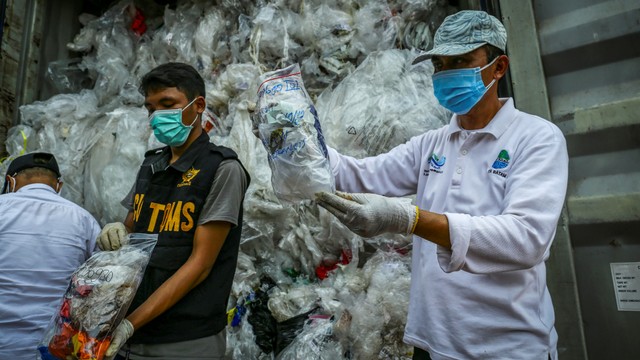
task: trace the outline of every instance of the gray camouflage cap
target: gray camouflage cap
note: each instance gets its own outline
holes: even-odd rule
[[[464,54],[472,51],[484,45],[491,44],[505,52],[507,36],[506,31],[502,23],[496,18],[483,11],[464,10],[451,15],[447,16],[436,32],[434,39],[434,48],[418,56],[413,62],[413,64],[429,59],[434,55],[441,56],[452,56]]]

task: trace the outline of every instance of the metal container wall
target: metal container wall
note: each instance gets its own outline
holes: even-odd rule
[[[19,122],[18,106],[49,98],[56,93],[45,78],[47,67],[51,61],[66,59],[73,55],[66,48],[66,43],[70,42],[80,29],[80,25],[77,20],[82,8],[82,1],[50,0],[4,0],[1,4],[0,14],[4,15],[1,41],[0,68],[0,159],[4,156],[7,130]]]
[[[518,51],[525,45],[512,43],[511,52],[518,53],[521,64],[511,67],[517,82],[515,92],[516,100],[535,110],[547,106],[551,120],[562,129],[567,139],[570,157],[570,181],[566,206],[566,215],[580,308],[587,356],[592,359],[640,359],[639,311],[618,311],[610,263],[640,262],[640,3],[636,0],[566,0],[504,1],[500,3],[508,23],[514,28],[514,20],[531,6],[537,32],[527,51]],[[522,55],[528,51],[531,58],[539,51],[540,69],[544,75],[545,84],[538,84],[536,60]],[[569,315],[557,310],[558,322],[562,324]],[[561,307],[570,299],[554,297],[554,302]],[[570,359],[580,358],[574,350]]]
[[[38,66],[41,38],[41,18],[38,12],[38,0],[18,1],[7,0],[2,2],[0,11],[2,28],[0,55],[0,146],[0,160],[5,154],[5,143],[7,131],[11,126],[17,124],[17,113],[18,105],[36,100],[34,94],[35,85],[38,75]]]

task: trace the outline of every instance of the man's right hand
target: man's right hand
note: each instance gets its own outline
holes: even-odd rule
[[[126,244],[126,238],[127,232],[126,228],[124,224],[120,222],[117,222],[106,224],[100,233],[97,239],[98,246],[101,250],[105,251],[118,250],[121,246]]]

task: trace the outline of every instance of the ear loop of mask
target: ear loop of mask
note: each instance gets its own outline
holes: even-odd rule
[[[196,101],[199,96],[196,96],[190,103],[181,109],[181,111],[183,111],[190,106]]]
[[[190,125],[187,126],[189,127],[193,127],[193,123],[194,125],[197,120],[198,120],[198,116],[201,115],[197,113],[196,116]]]
[[[56,190],[56,194],[57,192],[59,195],[61,188],[61,178],[57,178]]]
[[[197,113],[196,112],[196,116],[192,122],[189,126],[189,127],[193,127],[193,126],[197,120],[199,115],[201,114]],[[193,99],[190,104],[183,108],[182,111],[183,111],[197,100],[198,97],[197,97]]]
[[[183,108],[173,109],[160,110],[156,110],[148,116],[148,120],[151,121],[156,113],[163,113],[167,112],[172,113],[179,110],[182,115],[182,112],[196,101],[198,97],[196,97],[189,103],[184,107]]]
[[[499,56],[495,58],[490,62],[479,70],[480,73],[485,69],[491,66],[499,57]],[[495,84],[496,80],[495,78],[486,86],[485,87],[486,91],[487,91]]]

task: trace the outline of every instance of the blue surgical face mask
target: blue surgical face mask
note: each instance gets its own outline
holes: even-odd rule
[[[488,90],[492,87],[496,80],[494,79],[486,88],[482,79],[481,72],[495,62],[497,57],[493,61],[481,68],[479,67],[441,71],[434,74],[432,78],[435,96],[442,106],[458,115],[463,115],[468,113],[480,100]]]
[[[182,112],[192,104],[194,103],[197,98],[196,96],[188,105],[181,109],[157,110],[152,113],[149,118],[150,124],[156,137],[160,142],[173,147],[177,147],[183,145],[187,139],[198,117],[198,114],[189,126],[182,123]]]

